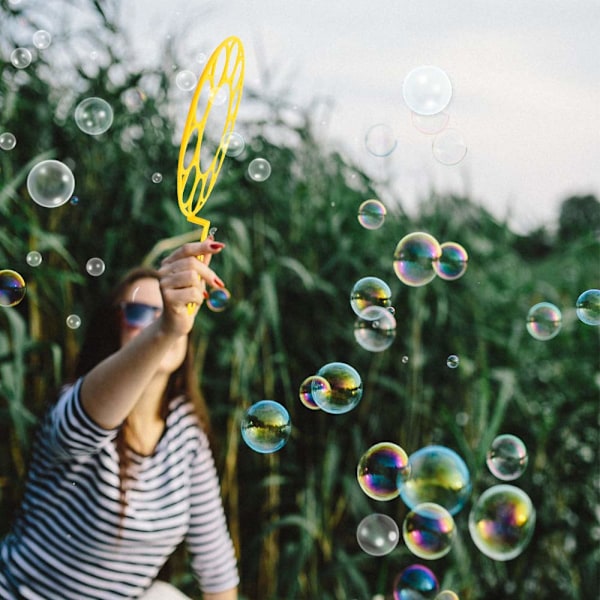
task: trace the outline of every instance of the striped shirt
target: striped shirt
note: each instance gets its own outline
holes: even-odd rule
[[[151,456],[142,456],[130,450],[133,476],[127,487],[127,502],[123,517],[120,498],[119,465],[115,441],[118,429],[106,430],[95,424],[85,412],[79,398],[81,379],[62,393],[58,401],[46,414],[36,440],[21,512],[9,534],[0,543],[0,599],[67,600],[137,598],[149,587],[160,569],[177,546],[185,539],[190,553],[193,572],[203,592],[218,592],[234,588],[239,581],[233,546],[227,528],[214,461],[206,436],[200,427],[192,405],[182,397],[171,400],[164,432]]]

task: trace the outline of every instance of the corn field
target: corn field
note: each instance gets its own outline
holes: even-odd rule
[[[406,566],[422,562],[401,543],[387,556],[371,557],[356,544],[356,527],[364,516],[380,511],[401,524],[408,510],[400,499],[384,502],[369,499],[356,483],[356,464],[367,448],[380,441],[393,441],[410,453],[431,443],[453,448],[466,462],[474,485],[470,504],[456,516],[457,536],[452,552],[437,561],[424,561],[437,575],[441,589],[451,589],[463,600],[523,599],[593,599],[600,589],[600,536],[598,483],[600,331],[577,320],[574,303],[582,291],[600,286],[599,203],[593,198],[565,201],[554,230],[518,235],[470,198],[436,194],[423,198],[417,214],[408,216],[394,190],[372,182],[360,167],[318,141],[314,105],[299,109],[281,93],[272,94],[249,87],[243,100],[257,108],[254,120],[243,120],[235,127],[247,141],[243,155],[226,159],[220,179],[203,212],[228,248],[212,263],[233,296],[226,312],[201,311],[194,332],[198,346],[197,367],[211,411],[224,501],[241,568],[241,597],[250,600],[369,600],[377,595],[392,599],[393,578]],[[18,306],[0,308],[0,536],[8,530],[21,498],[31,441],[38,419],[72,369],[87,318],[123,272],[137,263],[155,264],[165,251],[198,234],[178,211],[175,190],[181,100],[172,97],[170,65],[176,62],[176,47],[164,48],[164,65],[152,72],[128,68],[127,43],[112,23],[111,3],[88,2],[97,20],[91,29],[56,31],[53,45],[25,70],[16,70],[8,59],[20,31],[40,28],[34,17],[3,1],[0,5],[0,131],[13,131],[19,143],[10,151],[0,151],[0,267],[20,272],[27,282],[27,296]],[[506,562],[493,561],[479,552],[468,535],[468,510],[475,498],[495,481],[485,465],[486,451],[498,433],[512,433],[526,442],[530,465],[517,484],[530,495],[538,516],[533,538],[521,556]],[[469,251],[467,274],[456,282],[436,279],[424,287],[410,288],[395,278],[391,260],[398,240],[413,231],[426,231],[441,241],[456,240]],[[390,284],[397,327],[394,343],[385,352],[367,352],[355,342],[349,297],[353,283],[365,276],[379,277]],[[334,360],[349,363],[362,375],[364,396],[354,411],[339,415],[307,410],[298,399],[300,382]],[[246,408],[262,398],[283,403],[292,418],[292,434],[286,446],[272,455],[253,452],[240,437],[240,422]],[[48,157],[68,163],[74,171],[78,201],[50,210],[30,202],[25,183],[30,167]],[[109,132],[100,136],[82,136],[71,116],[79,100],[99,95],[112,105],[116,117]],[[531,338],[524,325],[528,309],[545,300],[562,309],[563,323],[559,336],[545,343]],[[381,229],[365,230],[357,220],[357,208],[365,199],[386,196],[387,217]],[[164,574],[191,596],[198,597],[183,550],[172,558]],[[93,35],[98,58],[91,64],[75,51],[61,54],[53,46],[78,44]],[[273,167],[269,180],[259,183],[247,177],[248,162],[261,156]],[[84,266],[90,257],[101,257],[107,267],[102,277],[90,277]],[[44,257],[40,266],[29,266],[25,256],[35,249]],[[72,313],[81,317],[81,329],[70,329],[64,322]],[[459,368],[449,369],[445,362],[452,353],[460,358]]]

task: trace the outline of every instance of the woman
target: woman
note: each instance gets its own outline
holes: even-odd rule
[[[117,289],[111,307],[116,335],[111,335],[111,320],[105,322],[104,335],[83,346],[79,369],[83,375],[64,390],[44,418],[35,445],[22,509],[10,534],[0,543],[0,599],[68,600],[134,598],[155,598],[184,597],[155,579],[162,565],[184,539],[190,552],[192,568],[206,600],[235,600],[239,581],[233,547],[226,524],[216,472],[206,430],[206,415],[196,386],[190,385],[189,336],[197,312],[207,295],[206,286],[223,287],[223,283],[209,266],[211,256],[221,251],[225,245],[211,239],[182,246],[163,261],[159,270],[138,270],[131,273]]]

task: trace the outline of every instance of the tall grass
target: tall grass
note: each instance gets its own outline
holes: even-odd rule
[[[469,506],[457,516],[459,538],[451,554],[431,564],[444,587],[454,589],[463,600],[506,598],[591,598],[598,587],[597,459],[598,443],[598,330],[578,322],[573,307],[579,292],[597,286],[599,249],[597,237],[584,230],[568,246],[550,238],[552,247],[540,258],[531,239],[519,237],[469,198],[430,196],[410,219],[392,190],[375,187],[358,166],[317,140],[311,107],[301,110],[250,88],[244,98],[270,117],[237,123],[248,144],[242,157],[228,158],[218,184],[204,211],[228,247],[213,263],[233,295],[229,309],[221,314],[202,309],[194,334],[200,346],[196,361],[218,434],[217,457],[232,534],[239,552],[243,597],[254,600],[299,599],[344,600],[382,594],[389,599],[394,576],[408,564],[419,562],[401,543],[390,555],[376,559],[362,552],[355,539],[356,525],[370,512],[385,512],[401,523],[407,510],[400,500],[382,503],[368,499],[359,488],[354,473],[361,454],[376,441],[393,440],[410,453],[429,443],[448,445],[462,455],[470,468],[475,496],[495,482],[485,467],[485,452],[497,432],[511,432],[525,440],[532,460],[519,485],[530,494],[538,514],[536,532],[527,550],[515,560],[499,564],[481,555],[470,540],[465,522]],[[42,56],[23,76],[4,63],[0,80],[0,129],[14,131],[19,143],[13,151],[0,153],[1,179],[0,198],[0,263],[23,273],[29,285],[26,299],[18,307],[0,310],[0,534],[9,528],[22,485],[32,430],[53,390],[68,374],[83,331],[65,328],[66,315],[77,312],[83,321],[121,272],[137,262],[155,263],[166,250],[197,234],[176,209],[174,185],[177,148],[171,137],[175,127],[169,70],[135,72],[125,60],[126,43],[113,24],[116,3],[106,3],[97,15],[96,48],[101,59],[94,65],[72,53],[73,68],[54,80],[52,54]],[[394,247],[403,234],[426,230],[441,241],[458,240],[470,253],[469,269],[463,278],[450,283],[438,279],[423,288],[407,288],[396,279],[391,266]],[[355,344],[349,294],[355,280],[367,275],[379,276],[391,285],[398,327],[394,344],[384,353],[371,354]],[[361,373],[366,390],[358,407],[346,415],[332,415],[304,408],[298,398],[299,383],[330,361],[349,362]],[[294,427],[288,444],[274,456],[257,455],[240,440],[239,426],[243,411],[259,399],[274,399],[287,406]],[[31,165],[47,156],[73,161],[79,202],[48,211],[31,203],[23,183]],[[70,116],[78,100],[96,93],[111,103],[117,116],[109,133],[95,139],[80,133]],[[563,308],[564,324],[560,335],[546,344],[532,339],[523,328],[528,307],[545,299]],[[385,226],[373,232],[361,228],[356,217],[358,204],[381,193],[390,199]],[[273,175],[261,184],[246,178],[247,163],[257,156],[269,159]],[[183,554],[172,561],[170,577],[196,597]],[[83,265],[92,255],[102,257],[108,269],[101,278],[89,278]],[[17,31],[18,9],[0,9],[5,31]],[[40,268],[28,267],[24,256],[34,248],[45,256]],[[459,369],[446,368],[448,354],[460,356]],[[64,43],[78,41],[78,31],[64,32]],[[175,48],[165,48],[165,64],[173,64]],[[156,170],[164,176],[160,186],[150,180]],[[1,53],[6,57],[11,45],[5,38]]]

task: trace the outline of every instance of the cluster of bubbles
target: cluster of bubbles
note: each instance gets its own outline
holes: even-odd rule
[[[402,90],[403,98],[406,104],[411,111],[413,124],[421,133],[435,136],[432,141],[432,155],[441,164],[451,166],[460,163],[467,154],[467,144],[461,131],[455,127],[448,128],[449,116],[445,110],[450,103],[453,93],[452,83],[446,72],[437,66],[429,65],[424,65],[411,70],[404,79]]]
[[[388,284],[379,278],[370,276],[362,278],[355,283],[350,294],[350,305],[357,317],[354,326],[354,335],[358,344],[365,349],[372,352],[380,352],[387,349],[393,343],[396,333],[396,321],[391,304],[391,290]]]
[[[541,341],[547,341],[552,339],[558,335],[562,327],[562,313],[559,307],[550,302],[545,301],[537,303],[530,308],[526,317],[526,328],[529,334],[535,339]],[[580,294],[575,303],[575,310],[577,317],[582,323],[592,326],[596,326],[600,325],[600,290],[596,289],[589,289]]]
[[[467,269],[468,261],[468,255],[463,246],[456,242],[449,241],[440,244],[434,236],[424,232],[413,232],[405,236],[398,242],[393,255],[393,266],[395,274],[401,282],[409,286],[416,287],[426,285],[436,277],[449,281],[458,279],[463,276]]]

